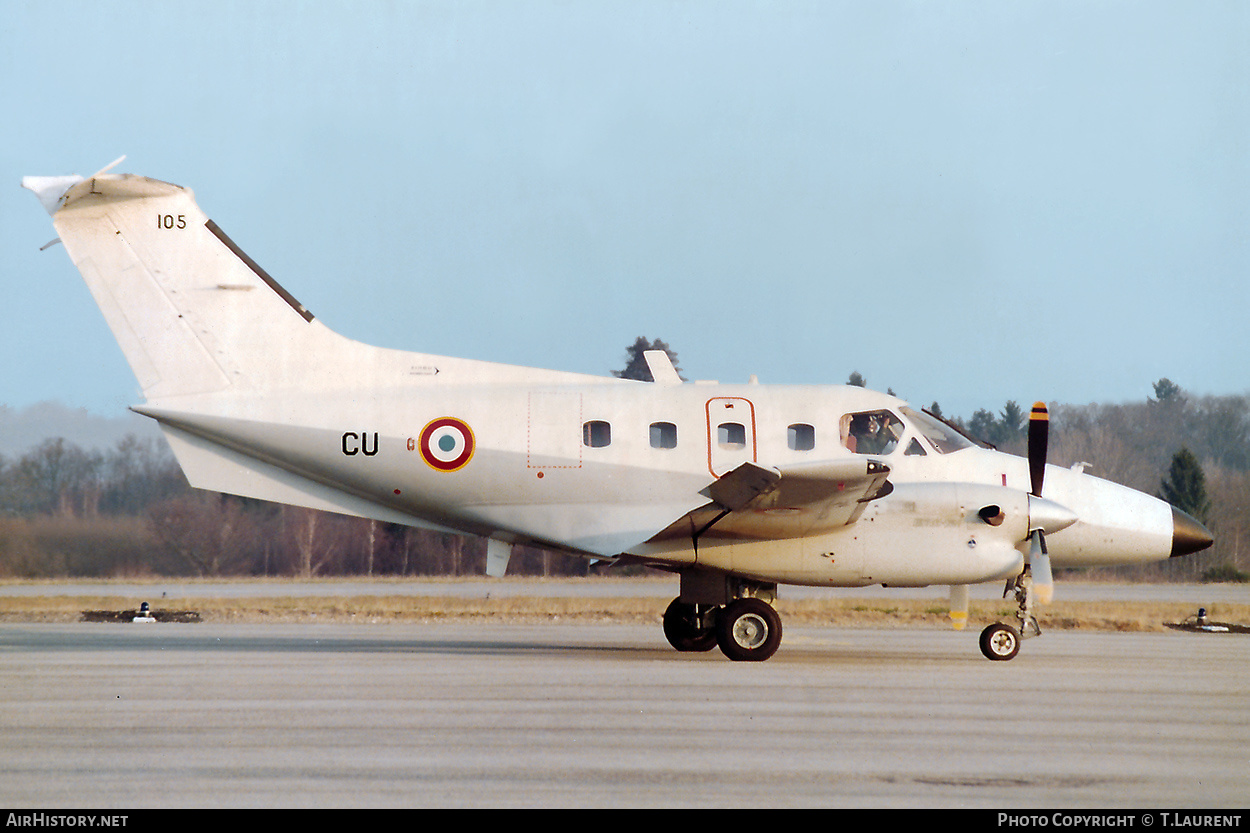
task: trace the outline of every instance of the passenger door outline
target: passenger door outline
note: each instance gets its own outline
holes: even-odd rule
[[[706,402],[708,465],[710,473],[718,478],[745,462],[755,462],[757,458],[757,448],[754,406],[750,400],[740,397],[716,397]],[[745,433],[741,443],[721,445],[718,434],[721,424],[734,423],[744,426]]]

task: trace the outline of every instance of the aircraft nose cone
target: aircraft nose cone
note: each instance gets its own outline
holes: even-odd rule
[[[1187,555],[1210,547],[1213,543],[1213,537],[1204,525],[1188,514],[1173,507],[1173,543],[1171,553],[1172,557]]]

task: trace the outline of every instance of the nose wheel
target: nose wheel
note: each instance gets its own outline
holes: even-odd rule
[[[980,637],[980,648],[985,657],[991,660],[1004,661],[1014,658],[1019,651],[1022,638],[1020,633],[1012,626],[1001,623],[994,623],[983,630]]]

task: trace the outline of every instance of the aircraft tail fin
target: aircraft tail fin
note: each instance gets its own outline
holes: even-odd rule
[[[91,177],[26,177],[21,184],[34,192],[52,216],[62,243],[84,278],[149,400],[284,382],[299,384],[317,365],[312,359],[347,341],[326,328],[224,234],[199,208],[190,189],[141,176],[101,174]]]

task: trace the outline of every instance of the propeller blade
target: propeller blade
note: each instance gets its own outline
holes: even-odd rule
[[[1049,604],[1053,598],[1054,587],[1050,561],[1043,533],[1039,528],[1031,534],[1030,561],[1034,592],[1038,601],[1043,604]]]
[[[968,613],[969,589],[967,585],[951,585],[950,590],[950,597],[949,614],[953,628],[961,631],[966,625]]]
[[[1031,493],[1036,496],[1041,496],[1048,450],[1049,417],[1047,407],[1044,402],[1034,402],[1029,420],[1028,441],[1028,459],[1031,483]]]
[[[1048,409],[1044,402],[1034,402],[1030,416],[1028,436],[1028,458],[1032,496],[1041,499],[1048,449],[1049,421]],[[1043,533],[1039,527],[1031,530],[1029,560],[1034,594],[1040,603],[1047,604],[1052,600],[1054,589],[1052,571]]]

